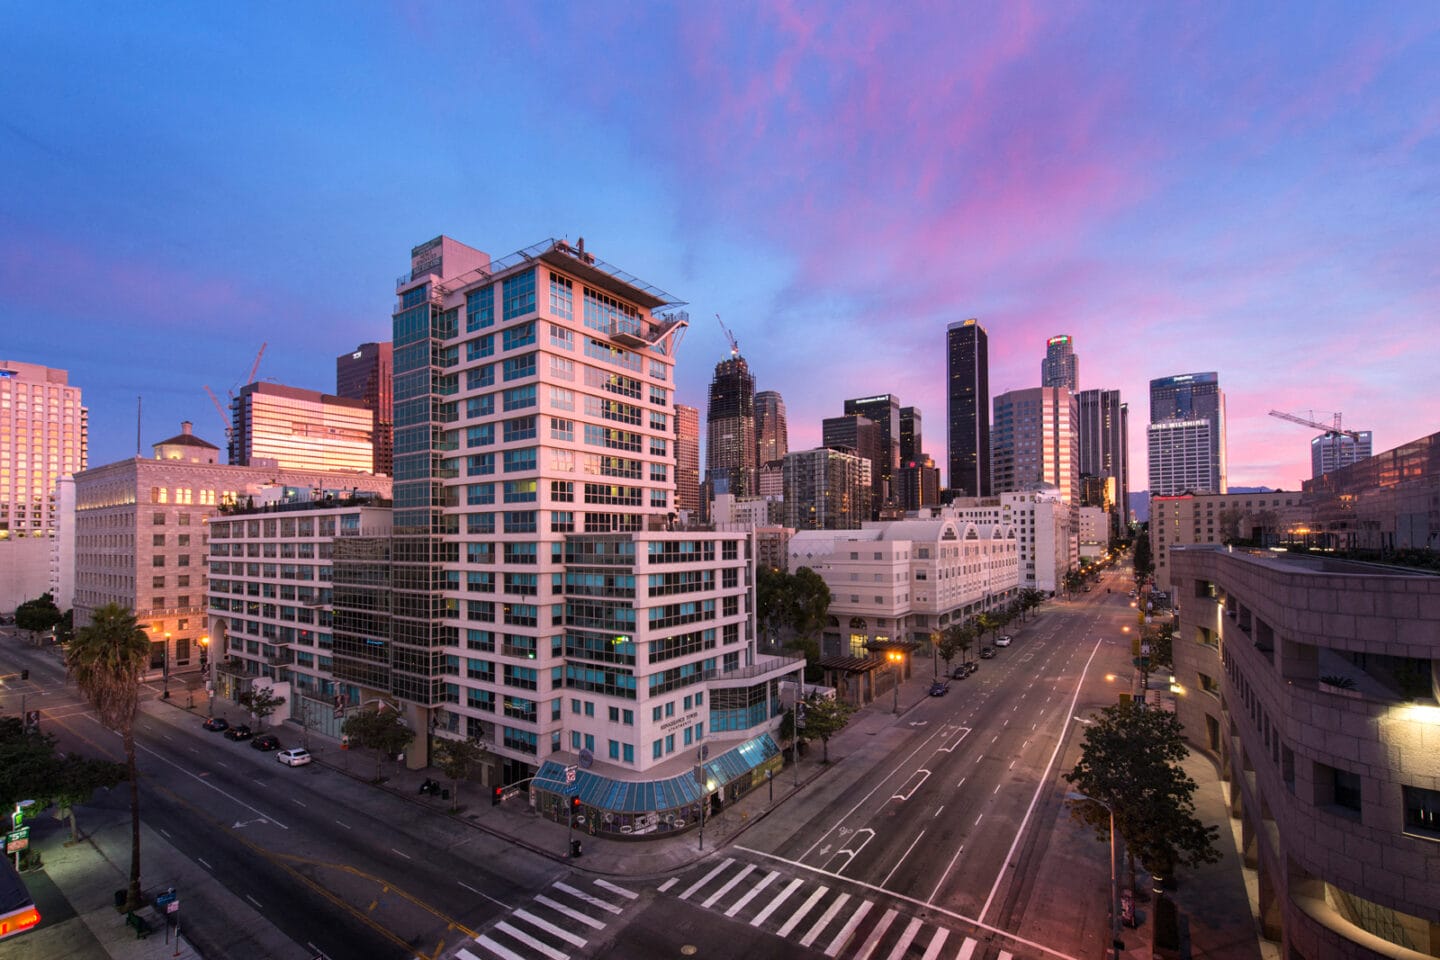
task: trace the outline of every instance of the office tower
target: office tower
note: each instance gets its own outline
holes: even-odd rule
[[[859,529],[872,515],[870,500],[871,481],[869,461],[851,451],[822,447],[806,451],[791,452],[784,460],[784,525],[791,529]]]
[[[675,506],[677,510],[689,511],[692,516],[698,518],[703,510],[700,489],[699,448],[699,411],[695,407],[676,403],[675,408],[675,485]]]
[[[1214,371],[1155,379],[1150,382],[1150,422],[1147,429],[1149,464],[1149,493],[1153,496],[1186,493],[1226,493],[1227,486],[1225,399]]]
[[[1128,476],[1128,405],[1122,402],[1118,390],[1089,389],[1081,391],[1076,395],[1077,400],[1079,453],[1079,472],[1082,477],[1113,479],[1112,537],[1120,536],[1127,522],[1125,503],[1129,491]],[[1106,506],[1095,498],[1082,496],[1082,506]]]
[[[857,454],[868,463],[867,473],[871,487],[867,502],[872,512],[877,514],[883,502],[884,487],[880,472],[883,450],[880,427],[863,414],[849,414],[841,417],[827,418],[822,421],[822,446],[832,449],[844,450]]]
[[[50,586],[51,551],[58,532],[57,485],[62,478],[84,469],[88,453],[88,412],[81,402],[81,388],[68,384],[68,371],[15,361],[0,361],[0,609],[13,610],[22,602],[40,597]]]
[[[372,412],[372,434],[376,474],[388,476],[393,473],[393,348],[390,341],[379,343],[362,343],[352,352],[336,358],[336,396],[363,401]]]
[[[244,385],[232,402],[232,425],[229,454],[230,464],[243,466],[269,460],[286,469],[341,470],[371,473],[374,467],[373,414],[365,402],[267,382]]]
[[[1330,432],[1314,437],[1311,442],[1312,479],[1370,457],[1373,452],[1373,437],[1371,431],[1357,431],[1359,437],[1353,437],[1347,434]]]
[[[754,379],[744,358],[737,355],[717,364],[710,387],[707,415],[706,478],[715,493],[729,493],[741,498],[754,494],[757,459]]]
[[[915,462],[925,459],[922,435],[922,415],[920,410],[913,406],[901,408],[899,412],[899,464]]]
[[[788,452],[788,437],[784,402],[778,391],[761,391],[755,395],[755,411],[757,446],[757,465],[781,461]]]
[[[931,459],[927,456],[920,460],[905,461],[897,473],[897,497],[899,508],[906,512],[916,511],[940,504],[940,472]]]
[[[673,298],[565,240],[549,240],[498,259],[442,236],[411,250],[411,269],[398,284],[394,319],[396,440],[388,688],[375,691],[376,672],[361,661],[345,679],[365,695],[397,698],[413,729],[483,739],[496,760],[489,784],[532,780],[536,807],[544,817],[567,810],[570,793],[586,798],[585,817],[600,835],[664,834],[691,824],[650,784],[705,746],[720,789],[742,792],[773,751],[773,712],[748,710],[782,679],[797,681],[804,659],[756,657],[749,533],[671,529],[675,502],[674,350],[688,321]],[[426,745],[416,741],[406,763],[424,766]],[[746,401],[752,427],[744,447],[754,456],[753,400]],[[573,791],[565,786],[566,767],[578,766]],[[749,375],[733,360],[728,371]]]
[[[966,496],[989,496],[992,492],[990,454],[990,401],[988,383],[988,337],[983,327],[974,318],[947,327],[947,434],[949,457],[949,485],[954,494]]]
[[[897,397],[888,394],[855,399],[849,399],[844,402],[845,415],[857,414],[866,417],[876,424],[878,431],[878,458],[875,462],[877,476],[875,488],[879,497],[875,504],[876,509],[892,500],[892,489],[900,462],[901,425],[900,418],[900,404]]]
[[[1041,366],[1041,386],[1045,387],[1066,386],[1073,392],[1078,392],[1078,359],[1073,351],[1073,339],[1068,335],[1058,335],[1048,339],[1046,354]]]
[[[1078,505],[1079,487],[1078,435],[1075,429],[1076,399],[1067,387],[1037,387],[1003,393],[995,398],[992,434],[992,469],[995,492],[1020,492],[1035,489],[1038,484],[1053,484],[1063,501]]]

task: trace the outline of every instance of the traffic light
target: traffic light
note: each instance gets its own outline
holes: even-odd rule
[[[503,786],[496,786],[493,788],[492,799],[492,805],[498,805],[501,803],[503,794]]]
[[[572,796],[570,799],[570,804],[572,811],[578,811],[581,805],[581,799],[577,796]]]

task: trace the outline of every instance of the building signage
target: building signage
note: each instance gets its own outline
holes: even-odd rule
[[[412,278],[430,273],[439,273],[442,260],[442,239],[438,237],[433,240],[419,246],[412,248]]]
[[[670,731],[690,724],[697,721],[700,715],[699,711],[693,711],[682,716],[668,720],[660,725],[661,731]]]

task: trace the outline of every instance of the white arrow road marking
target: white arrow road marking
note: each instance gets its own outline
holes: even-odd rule
[[[919,787],[927,780],[931,773],[928,769],[920,768],[907,780],[907,784],[913,782],[909,789],[892,795],[891,799],[908,800]],[[916,776],[920,779],[915,780]]]
[[[862,850],[875,835],[875,831],[869,828],[864,828],[855,832],[857,837],[861,834],[867,834],[860,844],[852,849],[846,848],[838,850],[831,862],[842,855],[845,857],[844,865],[833,869],[834,873],[841,873],[853,860],[854,856]],[[829,862],[826,869],[831,869]]]

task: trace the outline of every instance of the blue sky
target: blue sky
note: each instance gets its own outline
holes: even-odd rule
[[[1231,483],[1295,487],[1309,474],[1307,430],[1265,416],[1268,410],[1336,412],[1386,449],[1440,428],[1432,392],[1440,258],[1440,8],[1427,4],[910,4],[848,3],[678,4],[56,4],[12,9],[0,47],[8,68],[0,78],[1,357],[68,368],[91,410],[91,464],[132,455],[136,395],[144,395],[146,448],[191,418],[201,436],[223,443],[222,422],[202,390],[238,387],[265,342],[260,378],[333,390],[334,358],[362,341],[388,338],[395,277],[407,269],[409,248],[442,232],[498,257],[548,237],[583,237],[598,256],[690,302],[692,325],[680,351],[679,399],[702,408],[713,365],[728,353],[715,313],[735,332],[761,387],[785,395],[794,448],[818,444],[820,419],[838,414],[844,398],[892,391],[925,413],[928,452],[944,465],[944,326],[977,316],[990,332],[992,393],[1036,385],[1047,336],[1074,335],[1083,387],[1119,388],[1132,409],[1132,488],[1144,489],[1143,427],[1149,378],[1215,369],[1229,397]]]

